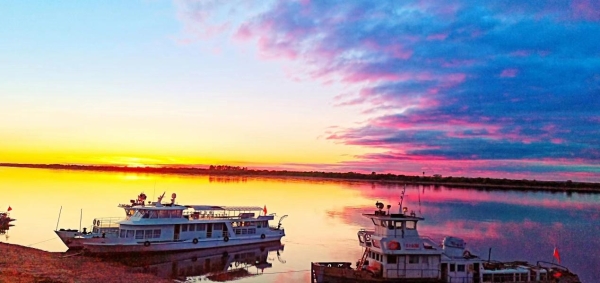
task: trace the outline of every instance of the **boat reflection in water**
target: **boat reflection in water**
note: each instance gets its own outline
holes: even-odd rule
[[[263,243],[239,246],[208,249],[184,252],[161,254],[124,256],[119,258],[118,261],[128,266],[132,267],[132,272],[149,273],[162,278],[184,280],[191,277],[196,277],[201,280],[207,280],[220,282],[240,279],[246,277],[257,276],[263,273],[264,269],[273,267],[269,257],[270,254],[275,253],[280,262],[284,263],[280,256],[285,246],[279,241],[274,241]]]

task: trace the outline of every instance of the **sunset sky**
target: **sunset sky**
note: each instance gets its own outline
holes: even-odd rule
[[[161,1],[5,1],[0,6],[0,162],[150,165],[154,164],[229,165],[275,169],[432,175],[600,182],[600,2],[589,0],[555,1],[309,1]]]

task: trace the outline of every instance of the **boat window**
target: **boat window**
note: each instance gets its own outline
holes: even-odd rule
[[[145,234],[144,237],[145,239],[149,239],[152,238],[153,230],[145,230]]]
[[[451,264],[449,265],[450,267],[450,272],[455,272],[456,271],[455,266],[455,264]]]
[[[134,215],[135,211],[136,210],[131,209],[127,209],[126,211],[126,215],[129,216],[130,216]]]
[[[205,231],[206,229],[206,224],[202,223],[201,224],[197,224],[197,230],[200,231]]]
[[[181,231],[183,232],[187,232],[188,230],[188,225],[186,224],[182,224],[181,227]],[[194,226],[194,224],[193,224],[189,226]]]
[[[126,230],[120,230],[120,236],[118,237],[122,238],[125,238],[126,234]]]
[[[142,218],[149,218],[150,216],[149,211],[145,210],[141,210]]]
[[[160,238],[161,236],[161,230],[159,229],[154,229],[153,232],[153,238]]]
[[[409,255],[409,263],[414,264],[419,263],[419,256],[417,255]]]
[[[159,210],[159,218],[169,218],[169,212],[166,210]]]
[[[222,230],[223,228],[223,224],[221,223],[214,223],[213,226],[213,230]]]
[[[143,239],[144,235],[144,231],[142,230],[136,230],[135,237],[137,239]]]
[[[160,217],[158,215],[158,211],[153,211],[155,210],[151,211],[150,212],[150,218],[156,218]]]
[[[382,227],[388,226],[387,225],[387,221],[383,220],[381,220],[381,222],[380,222]]]
[[[248,234],[256,234],[256,228],[249,228],[248,230]]]
[[[457,266],[457,271],[460,272],[465,272],[465,265],[461,264],[460,264],[458,265]]]
[[[196,231],[196,224],[190,224],[189,227],[189,231]]]
[[[375,219],[371,219],[373,223],[375,226],[379,226],[379,223],[376,222]]]
[[[408,229],[412,230],[416,229],[416,221],[406,221],[406,229]]]
[[[387,255],[387,263],[397,263],[397,255]]]
[[[483,277],[483,282],[492,282],[492,274],[484,274]]]
[[[395,224],[395,228],[398,229],[402,229],[403,223],[403,221],[396,221]]]
[[[133,238],[134,236],[134,230],[127,230],[127,233],[126,238]]]
[[[237,235],[241,234],[241,229],[235,229],[235,234]]]

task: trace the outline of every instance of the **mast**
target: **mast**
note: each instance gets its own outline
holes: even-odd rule
[[[406,184],[404,184],[404,187],[400,197],[399,208],[399,214],[403,214],[402,209],[402,205],[405,192],[406,188]]]

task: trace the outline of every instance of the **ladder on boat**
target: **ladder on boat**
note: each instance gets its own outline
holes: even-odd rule
[[[360,260],[357,265],[356,270],[361,270],[363,265],[364,264],[369,253],[370,249],[369,247],[366,247],[364,252]]]

